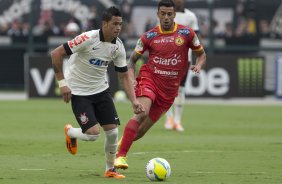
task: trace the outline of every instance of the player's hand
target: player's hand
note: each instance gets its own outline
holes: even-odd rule
[[[145,111],[145,109],[142,104],[138,101],[137,100],[132,103],[134,112],[135,114],[139,114]]]
[[[71,97],[71,91],[68,86],[64,86],[60,88],[61,94],[63,98],[64,102],[68,103],[70,101]]]
[[[202,67],[198,65],[193,65],[192,64],[191,69],[194,73],[199,73]]]

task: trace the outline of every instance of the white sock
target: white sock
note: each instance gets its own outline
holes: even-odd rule
[[[114,129],[106,131],[105,132],[105,142],[104,147],[105,151],[106,163],[106,171],[114,167],[114,161],[116,157],[117,148],[118,140],[118,128],[114,128]]]
[[[82,133],[82,129],[80,128],[70,128],[68,131],[68,136],[69,134],[70,138],[77,138],[81,140],[88,141],[94,141],[98,139],[99,138],[99,134],[95,135],[89,135]]]
[[[169,107],[171,108],[166,112],[166,119],[173,118],[173,106]]]
[[[175,105],[175,113],[174,120],[175,124],[180,124],[181,122],[181,118],[183,110],[183,105],[182,105],[179,104]]]
[[[185,98],[185,94],[184,87],[179,87],[179,90],[178,95],[175,101],[175,106],[174,111],[175,109],[174,117],[174,121],[176,124],[180,124],[181,123],[182,113],[184,108]]]

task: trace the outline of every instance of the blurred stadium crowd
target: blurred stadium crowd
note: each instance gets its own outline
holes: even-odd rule
[[[79,20],[71,13],[63,19],[59,20],[54,15],[54,9],[44,9],[40,11],[38,19],[34,21],[34,25],[31,26],[29,18],[19,17],[14,19],[4,24],[0,24],[0,35],[14,37],[16,42],[18,37],[27,37],[31,28],[32,35],[37,36],[49,37],[50,36],[63,36],[72,37],[80,32],[100,28],[100,22],[99,11],[97,11],[97,6],[98,0],[92,2],[90,7],[88,7],[92,17],[84,21]],[[269,38],[281,38],[281,35],[271,31],[271,17],[262,16],[266,13],[258,8],[257,0],[234,0],[234,10],[232,16],[232,20],[225,22],[223,26],[220,26],[220,19],[212,19],[211,22],[206,21],[199,13],[198,18],[202,37],[209,37],[210,25],[212,26],[213,36],[217,38],[237,38],[249,36]],[[114,3],[119,5],[124,15],[124,26],[121,36],[124,40],[129,37],[135,37],[139,36],[132,20],[132,11],[135,1],[133,0],[119,0]],[[145,31],[156,25],[156,20],[152,20],[152,18],[147,18],[143,31]],[[188,7],[189,9],[189,1],[187,1]]]
[[[0,0],[0,52],[3,62],[0,62],[0,89],[23,89],[25,84],[24,78],[25,74],[24,67],[26,52],[30,55],[37,53],[48,55],[49,51],[77,35],[82,32],[94,29],[99,29],[101,26],[101,13],[107,8],[114,5],[119,7],[123,14],[123,26],[122,31],[119,36],[124,42],[128,56],[134,47],[139,36],[157,24],[156,8],[159,0],[51,0]],[[263,83],[265,94],[273,94],[277,85],[275,72],[277,67],[275,62],[280,58],[282,47],[282,0],[277,0],[185,0],[185,8],[189,9],[195,13],[198,19],[202,41],[209,56],[209,60],[214,61],[209,63],[215,65],[205,71],[208,72],[219,65],[220,61],[229,60],[228,64],[224,62],[221,67],[229,73],[231,83],[227,96],[234,96],[231,92],[238,88],[238,84],[239,79],[251,81],[253,87],[254,82],[248,78],[236,75],[246,72],[244,66],[241,72],[239,63],[240,59],[251,61],[255,61],[259,56],[263,58],[262,69],[254,65],[254,67],[247,67],[248,75],[257,72],[254,76],[254,80],[259,79],[262,72]],[[202,76],[205,80],[209,80],[208,75]],[[258,84],[252,91],[257,91]],[[208,94],[207,90],[205,89],[203,93]],[[198,86],[193,84],[196,90]],[[225,56],[229,54],[234,54],[231,56]],[[231,68],[230,62],[234,64]],[[247,64],[252,63],[256,62],[247,62]],[[44,71],[42,79],[43,83]]]

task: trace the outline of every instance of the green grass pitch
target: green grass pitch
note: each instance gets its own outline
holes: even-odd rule
[[[104,167],[104,155],[103,150],[104,134],[95,142],[85,142],[79,141],[78,154],[74,156],[69,154],[65,147],[63,128],[65,123],[69,122],[77,127],[69,104],[64,104],[61,99],[51,99],[45,100],[40,99],[24,101],[0,101],[0,113],[1,117],[0,130],[0,184],[92,184],[119,183],[132,184],[151,183],[145,176],[145,166],[147,161],[154,157],[162,157],[168,160],[172,169],[172,176],[164,183],[179,184],[282,184],[282,106],[274,106],[204,105],[189,104],[185,106],[184,119],[185,132],[181,133],[163,130],[163,118],[148,132],[146,136],[134,144],[128,155],[129,169],[121,172],[127,176],[124,180],[107,179],[103,177]],[[121,136],[125,124],[132,114],[131,105],[127,103],[117,103],[117,108],[122,124],[119,130]]]

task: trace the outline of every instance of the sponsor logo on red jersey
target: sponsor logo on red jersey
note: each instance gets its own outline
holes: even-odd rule
[[[191,32],[187,29],[179,29],[178,32],[178,34],[185,35],[189,35],[190,33]]]
[[[154,69],[154,73],[162,75],[171,76],[177,76],[178,74],[178,72],[176,71],[170,71],[164,70],[160,70],[155,67]]]
[[[149,32],[146,34],[146,38],[149,39],[153,38],[157,36],[157,32]]]
[[[164,65],[175,65],[180,62],[181,62],[181,55],[178,55],[177,57],[176,53],[173,58],[164,58],[156,56],[153,58],[153,62],[157,64]]]
[[[156,39],[152,42],[156,44],[161,43],[173,43],[175,39],[174,36],[170,36],[168,37],[161,37],[160,39]]]
[[[70,48],[74,48],[73,47],[78,45],[89,39],[91,37],[89,37],[85,34],[81,35],[80,35],[76,37],[72,40],[68,42],[68,44]]]

